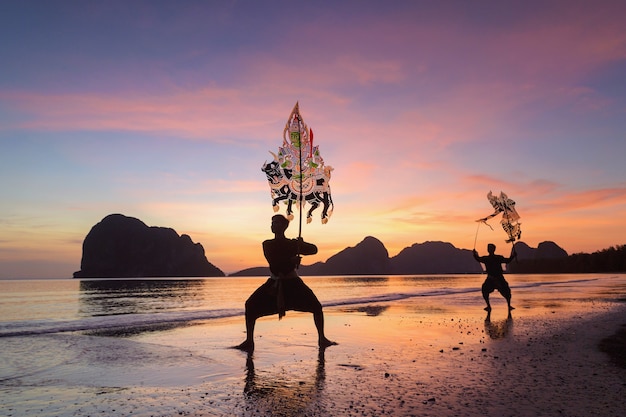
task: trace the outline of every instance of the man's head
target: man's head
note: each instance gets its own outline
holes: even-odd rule
[[[492,243],[489,243],[487,247],[488,253],[491,254],[495,253],[496,247],[496,245]]]
[[[275,233],[282,233],[286,230],[289,225],[289,220],[283,215],[279,214],[272,216],[271,230]]]

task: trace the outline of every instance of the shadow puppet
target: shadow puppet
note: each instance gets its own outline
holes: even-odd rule
[[[491,320],[491,311],[487,311],[487,314],[485,320],[485,331],[489,336],[490,338],[495,340],[504,338],[508,335],[510,331],[513,326],[513,320],[510,310],[506,319],[493,322]]]
[[[329,415],[320,399],[325,386],[325,348],[320,348],[314,374],[307,378],[303,374],[289,375],[282,374],[278,375],[256,370],[252,354],[247,354],[244,394],[248,410],[254,410],[255,415],[289,416],[302,415]]]

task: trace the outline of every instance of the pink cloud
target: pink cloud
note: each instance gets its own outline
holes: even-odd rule
[[[622,205],[622,210],[626,210],[623,206],[626,206],[626,188],[620,188],[617,187],[613,188],[593,189],[570,193],[564,193],[536,201],[535,203],[538,212],[554,214],[555,213],[574,212],[578,212],[590,210],[603,210],[610,209],[614,210]]]
[[[501,178],[488,175],[477,174],[465,175],[462,180],[466,185],[474,188],[487,189],[495,193],[502,191],[506,193],[513,193],[527,196],[534,195],[540,195],[551,194],[559,190],[563,186],[551,180],[541,179],[534,179],[519,181],[506,181]]]
[[[30,114],[31,121],[13,123],[4,127],[11,128],[50,130],[121,130],[177,134],[189,138],[211,138],[215,140],[228,141],[236,131],[249,131],[251,135],[267,129],[269,120],[276,120],[276,114],[271,106],[262,106],[245,101],[239,92],[231,90],[207,89],[201,91],[176,92],[159,95],[136,94],[104,95],[98,94],[50,95],[22,92],[0,93],[0,100],[8,101],[14,106]],[[288,114],[288,110],[282,108],[282,114]]]

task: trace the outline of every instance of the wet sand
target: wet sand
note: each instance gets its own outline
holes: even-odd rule
[[[120,337],[74,333],[41,336],[34,339],[33,354],[50,355],[49,366],[6,380],[0,386],[4,416],[97,416],[108,415],[159,416],[381,416],[621,416],[626,412],[626,369],[617,366],[598,346],[602,340],[616,333],[626,321],[626,304],[595,301],[574,301],[565,304],[519,305],[508,319],[505,304],[496,298],[490,320],[478,304],[441,307],[418,299],[350,308],[326,308],[327,336],[340,344],[321,351],[316,346],[316,336],[311,315],[291,312],[280,322],[274,317],[260,320],[257,326],[256,349],[252,357],[230,347],[244,340],[242,317]]]

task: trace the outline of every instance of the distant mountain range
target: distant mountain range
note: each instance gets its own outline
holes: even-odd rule
[[[332,256],[325,262],[320,262],[310,265],[302,265],[299,269],[299,274],[304,276],[341,275],[388,275],[429,274],[482,273],[482,267],[473,257],[471,250],[457,248],[450,243],[437,241],[429,241],[407,247],[395,256],[389,258],[389,253],[382,242],[374,237],[369,236],[353,247],[349,247]],[[539,244],[537,248],[532,248],[523,242],[517,242],[515,245],[519,261],[546,259],[563,259],[568,258],[567,252],[553,242],[547,241]],[[228,276],[262,276],[269,275],[269,267],[254,267],[230,274]],[[506,246],[506,253],[500,252],[503,256],[508,256],[510,247]],[[486,251],[482,251],[480,255],[486,255]]]
[[[128,278],[157,277],[194,277],[225,276],[223,272],[207,260],[204,249],[200,243],[194,243],[188,235],[179,235],[174,229],[162,227],[149,227],[138,219],[118,214],[110,214],[93,227],[84,240],[80,271],[74,273],[75,278],[123,277]],[[346,248],[325,261],[299,267],[299,274],[304,276],[345,275],[404,275],[482,273],[482,266],[474,260],[471,250],[457,248],[448,242],[428,241],[405,248],[392,258],[382,242],[374,237],[368,236],[355,246]],[[626,245],[614,247],[590,254],[581,253],[570,255],[554,242],[546,241],[533,248],[522,242],[514,244],[519,258],[508,266],[508,271],[514,273],[535,273],[626,272]],[[269,268],[265,266],[245,269],[229,276],[269,276]],[[505,256],[509,256],[510,246],[502,244],[497,252]],[[480,255],[486,255],[486,249],[480,249]]]

